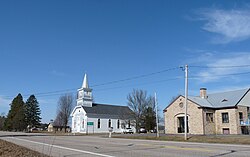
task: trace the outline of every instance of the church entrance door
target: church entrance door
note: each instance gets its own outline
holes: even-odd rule
[[[77,132],[80,132],[80,125],[81,127],[80,117],[77,117],[77,127],[76,125]]]

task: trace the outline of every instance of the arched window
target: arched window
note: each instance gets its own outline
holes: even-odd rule
[[[121,128],[120,127],[120,122],[118,118],[117,123],[117,129]]]
[[[98,119],[97,128],[100,128],[100,119]]]
[[[108,124],[109,129],[111,126],[111,119],[109,119]]]

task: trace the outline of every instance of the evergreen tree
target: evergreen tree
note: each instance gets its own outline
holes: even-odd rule
[[[5,127],[7,130],[22,131],[25,129],[26,129],[25,114],[25,103],[23,102],[23,98],[21,94],[19,93],[13,100],[11,104],[10,103],[11,108],[8,113],[7,118],[5,122]]]
[[[145,126],[146,130],[154,130],[156,126],[156,114],[152,107],[148,107],[145,111],[144,114],[144,118]]]
[[[4,130],[4,126],[6,118],[3,113],[2,115],[1,113],[0,120],[0,130]]]
[[[26,117],[26,121],[29,126],[34,127],[39,125],[40,123],[41,118],[40,117],[41,112],[39,106],[39,104],[35,96],[33,95],[32,95],[27,99],[26,104],[26,113],[25,111]]]

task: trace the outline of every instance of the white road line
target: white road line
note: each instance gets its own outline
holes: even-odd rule
[[[44,143],[37,142],[24,139],[21,139],[13,137],[9,137],[7,138],[12,138],[22,141],[24,141],[37,144],[44,145],[57,148],[62,149],[64,149],[74,151],[83,153],[88,154],[99,156],[106,157],[115,157],[113,156],[108,155],[97,153],[91,152],[77,149],[69,148],[61,146],[48,144]]]

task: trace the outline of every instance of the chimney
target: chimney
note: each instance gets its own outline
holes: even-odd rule
[[[204,99],[208,98],[207,97],[207,89],[205,88],[200,88],[200,97]]]

